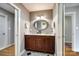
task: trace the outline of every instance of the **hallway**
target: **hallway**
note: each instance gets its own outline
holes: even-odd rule
[[[79,53],[75,52],[72,51],[71,43],[66,43],[65,46],[65,56],[79,56]]]

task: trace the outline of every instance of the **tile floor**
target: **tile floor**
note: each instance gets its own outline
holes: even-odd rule
[[[55,56],[53,54],[45,53],[32,51],[26,51],[21,55],[24,56]]]

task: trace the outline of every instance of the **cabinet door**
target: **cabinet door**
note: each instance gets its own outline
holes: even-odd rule
[[[53,40],[54,39],[51,39],[50,37],[46,39],[45,42],[46,45],[45,50],[48,52],[52,52],[53,50],[53,46],[54,48],[53,43],[54,45]]]
[[[54,44],[55,46],[55,41],[54,37],[45,37],[44,39],[43,37],[43,41],[42,50],[45,52],[49,52],[50,53],[54,52],[55,47]]]
[[[29,37],[25,36],[25,49],[30,49],[30,43],[31,39],[30,41]]]
[[[40,44],[41,42],[40,46],[41,44],[41,49],[40,50],[45,52],[45,37],[41,37]]]
[[[36,51],[40,51],[41,44],[40,46],[41,43],[40,40],[41,40],[40,37],[36,36],[34,36],[35,45],[35,49]]]
[[[30,47],[31,50],[35,50],[36,46],[35,40],[36,42],[35,37],[30,37],[30,41],[31,39],[30,44],[31,44]]]
[[[35,37],[32,36],[32,37],[27,36],[25,40],[25,43],[26,49],[31,50],[35,50],[36,47],[34,46],[36,45],[35,41]]]

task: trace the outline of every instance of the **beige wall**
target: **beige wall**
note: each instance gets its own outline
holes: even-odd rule
[[[47,34],[51,34],[52,33],[51,30],[52,32],[51,25],[53,20],[53,16],[52,13],[53,15],[52,10],[44,10],[42,11],[43,10],[39,11],[30,12],[30,23],[31,21],[30,25],[30,29],[31,33],[37,33],[37,31],[34,27],[32,23],[36,18],[36,17],[40,16],[38,17],[43,16],[45,16],[48,21],[49,21],[49,25],[47,29],[42,31],[42,33]]]

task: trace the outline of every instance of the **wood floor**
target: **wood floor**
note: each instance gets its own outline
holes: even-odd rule
[[[14,45],[7,48],[0,51],[0,56],[14,56],[15,54],[15,46]]]
[[[72,47],[71,47],[66,44],[65,45],[65,56],[79,56],[79,53],[75,52],[72,51]]]

